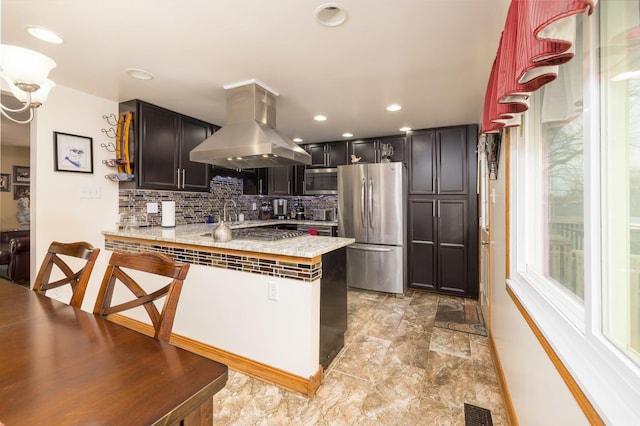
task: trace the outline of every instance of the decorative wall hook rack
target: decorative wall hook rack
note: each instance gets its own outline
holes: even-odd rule
[[[105,143],[101,143],[100,146],[110,152],[115,152],[116,150],[115,144],[113,142],[112,142]]]
[[[114,113],[110,113],[112,114],[102,116],[107,122],[110,126],[117,126],[118,119]]]
[[[105,128],[101,129],[104,134],[105,132],[105,135],[111,138],[115,138],[116,136],[116,132],[113,128],[103,129]]]
[[[106,120],[107,123],[110,127],[107,129],[103,128],[102,131],[107,137],[112,138],[116,138],[116,132],[115,128],[118,124],[118,120],[117,116],[113,113],[107,115],[106,114],[101,117]]]

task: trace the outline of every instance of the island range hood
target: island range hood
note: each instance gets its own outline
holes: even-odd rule
[[[211,164],[231,168],[248,168],[271,167],[287,165],[306,165],[311,164],[311,157],[306,151],[276,129],[276,95],[252,80],[248,82],[229,86],[225,86],[227,98],[227,124],[191,151],[189,157],[191,161]]]

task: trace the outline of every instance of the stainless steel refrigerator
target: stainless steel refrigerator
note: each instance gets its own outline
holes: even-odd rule
[[[407,286],[406,270],[406,250],[405,246],[406,234],[406,201],[405,197],[406,173],[405,166],[400,161],[390,163],[373,163],[342,166],[338,166],[338,236],[355,238],[356,243],[347,247],[347,285],[351,287],[405,295]]]

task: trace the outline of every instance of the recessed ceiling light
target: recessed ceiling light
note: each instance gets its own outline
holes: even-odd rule
[[[149,72],[144,70],[133,68],[129,68],[125,70],[127,74],[132,77],[141,80],[150,80],[154,78],[152,74]]]
[[[293,138],[293,141],[297,143],[299,143],[303,142],[303,139],[301,138],[295,137],[297,138]]]
[[[314,118],[315,121],[326,121],[327,119],[327,117],[323,115],[316,115]]]
[[[386,107],[387,112],[388,111],[393,112],[398,111],[402,109],[401,105],[396,104],[392,104]]]
[[[348,12],[344,8],[344,6],[338,3],[328,3],[321,5],[315,10],[314,15],[316,21],[320,24],[324,26],[330,27],[334,27],[342,25],[348,18]]]
[[[344,133],[341,135],[346,138],[349,138],[355,136],[352,133],[348,132]]]
[[[42,27],[34,26],[26,26],[25,29],[30,35],[43,41],[55,44],[62,44],[64,41],[62,37],[52,31]]]
[[[401,127],[399,130],[402,132],[408,132],[412,130],[412,128],[410,127]]]

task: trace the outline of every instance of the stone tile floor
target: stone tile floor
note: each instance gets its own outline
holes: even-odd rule
[[[476,305],[476,301],[412,290],[403,298],[385,294],[358,290],[348,290],[348,330],[345,336],[345,346],[325,373],[324,381],[315,398],[309,399],[230,370],[227,386],[214,397],[214,425],[464,425],[464,402],[491,410],[493,425],[508,425],[486,337],[434,326],[436,311],[439,299],[444,303],[459,303]]]

